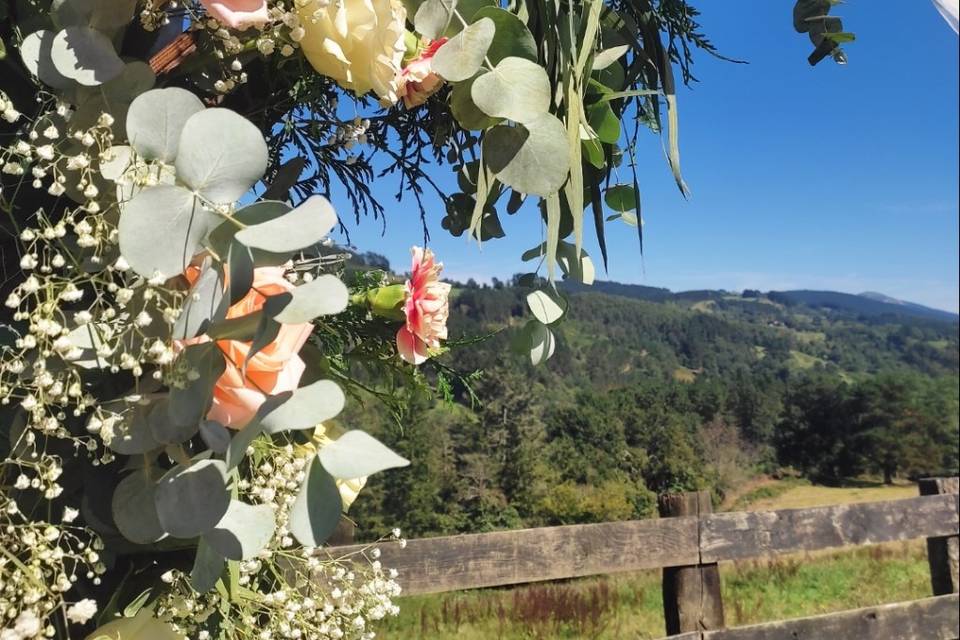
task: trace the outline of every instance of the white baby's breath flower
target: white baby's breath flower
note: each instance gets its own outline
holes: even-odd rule
[[[54,149],[52,145],[46,144],[48,145],[43,145],[36,148],[36,152],[39,157],[44,160],[53,160],[55,153]]]
[[[90,620],[97,612],[97,604],[94,600],[87,598],[80,601],[70,606],[66,612],[66,616],[69,621],[78,624],[84,624]]]

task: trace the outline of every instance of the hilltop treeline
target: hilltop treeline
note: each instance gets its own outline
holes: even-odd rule
[[[958,471],[958,325],[922,319],[870,320],[811,308],[780,305],[765,299],[707,292],[653,302],[600,293],[577,293],[569,315],[559,329],[556,355],[544,366],[534,367],[510,350],[510,331],[524,320],[524,291],[498,282],[495,287],[459,287],[451,304],[451,338],[494,334],[481,345],[446,355],[443,362],[463,372],[483,370],[483,376],[469,383],[481,403],[474,403],[465,383],[453,383],[453,402],[413,397],[400,429],[373,400],[345,418],[360,422],[413,461],[410,466],[372,481],[354,507],[368,537],[397,525],[411,536],[646,517],[655,512],[656,493],[708,487],[720,498],[756,473],[799,473],[819,481],[835,482],[867,472],[886,479]]]

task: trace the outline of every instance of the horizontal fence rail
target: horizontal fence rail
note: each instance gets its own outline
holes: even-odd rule
[[[895,640],[955,640],[960,622],[960,597],[954,594],[901,603],[882,605],[821,615],[711,631],[696,631],[670,636],[666,640],[866,640],[872,639]]]
[[[706,514],[700,517],[681,517],[582,525],[573,525],[409,540],[405,550],[391,544],[380,547],[383,566],[397,569],[404,594],[423,594],[657,568],[773,556],[783,554],[932,537],[957,535],[960,524],[960,495],[924,496],[893,501],[773,511]],[[364,547],[357,545],[329,549],[335,555],[356,551]]]
[[[614,572],[659,568],[676,564],[695,564],[699,561],[697,523],[696,518],[673,518],[658,520],[647,520],[538,528],[409,540],[404,550],[395,545],[382,545],[380,559],[384,566],[397,569],[404,594],[424,594],[595,575]],[[331,554],[356,552],[363,546],[332,547]]]
[[[947,640],[960,638],[960,481],[956,478],[930,478],[919,481],[920,496],[901,500],[770,511],[713,513],[708,492],[660,496],[660,519],[552,527],[410,540],[405,548],[390,544],[380,547],[382,565],[396,569],[405,594],[425,594],[657,568],[663,568],[664,619],[669,640],[867,640]],[[926,538],[931,575],[932,598],[726,629],[717,563],[915,539]],[[329,548],[334,557],[364,550],[368,544]]]

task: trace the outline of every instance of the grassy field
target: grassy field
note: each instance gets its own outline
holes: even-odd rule
[[[901,483],[888,486],[872,482],[860,482],[841,487],[833,487],[814,485],[798,480],[781,480],[762,485],[739,499],[734,510],[762,510],[810,507],[837,504],[892,500],[914,497],[919,495],[916,483]]]
[[[648,639],[664,635],[659,570],[507,588],[401,598],[401,616],[385,622],[382,638],[398,638],[478,640],[519,640],[547,638]],[[917,542],[855,549],[847,552],[791,556],[772,561],[721,564],[722,587],[728,625],[740,625],[930,596],[929,576],[923,543]],[[764,509],[894,499],[916,495],[916,486],[854,486],[841,488],[821,487],[790,480],[769,482],[740,497],[736,509]]]

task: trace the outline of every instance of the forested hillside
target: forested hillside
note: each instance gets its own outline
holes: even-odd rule
[[[575,302],[559,330],[556,356],[538,368],[510,351],[511,328],[523,322],[525,290],[496,282],[493,287],[457,286],[449,323],[453,341],[490,335],[478,348],[454,350],[441,361],[464,374],[482,370],[481,376],[450,384],[450,400],[416,396],[400,425],[372,398],[343,419],[372,430],[412,461],[412,466],[370,483],[353,508],[367,538],[395,525],[411,536],[644,517],[654,513],[656,492],[709,487],[719,498],[758,473],[797,473],[825,482],[868,473],[888,478],[958,471],[958,323],[907,315],[864,314],[856,310],[779,301],[777,294],[706,291],[674,294],[664,289],[602,283],[603,292],[570,291]]]

